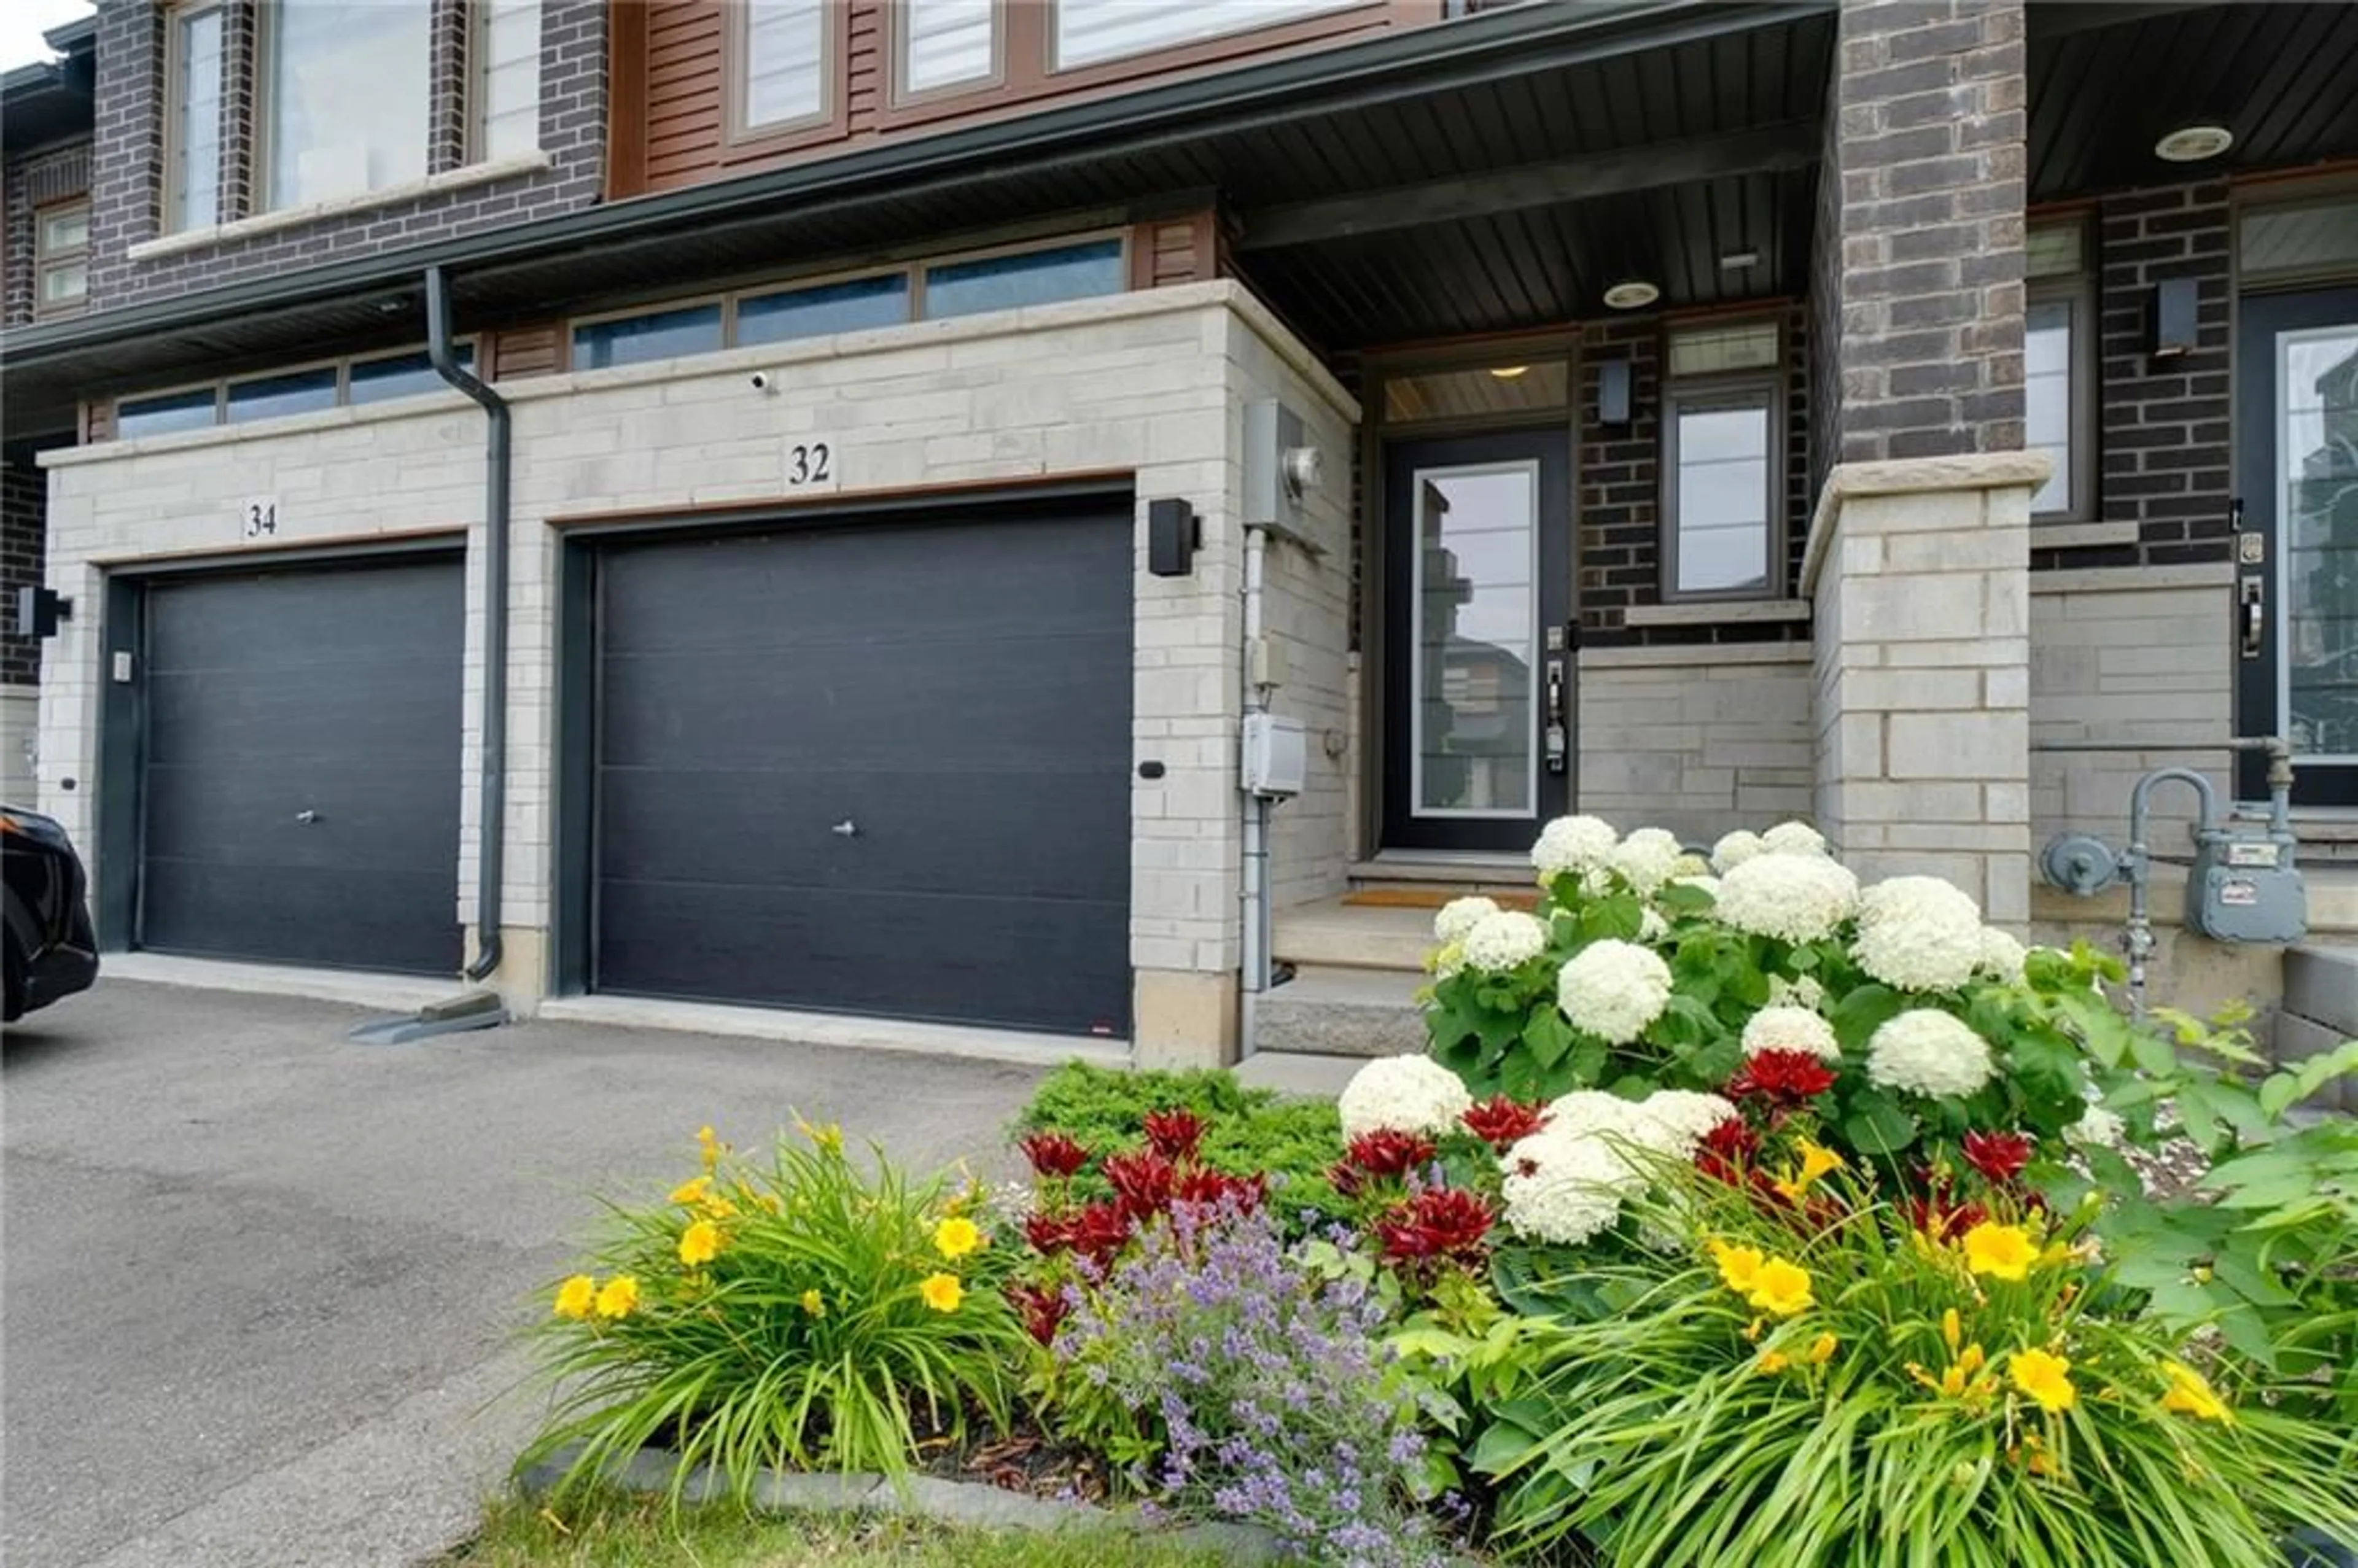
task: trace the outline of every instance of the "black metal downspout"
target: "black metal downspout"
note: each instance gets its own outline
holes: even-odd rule
[[[501,917],[504,825],[503,795],[506,697],[512,425],[509,404],[457,361],[451,348],[448,280],[439,265],[427,267],[425,276],[429,361],[442,379],[482,406],[488,415],[484,552],[485,600],[479,833],[478,955],[463,972],[466,979],[480,982],[495,970],[502,957]]]

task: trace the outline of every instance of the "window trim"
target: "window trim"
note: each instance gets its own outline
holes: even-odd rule
[[[1659,601],[1663,604],[1776,601],[1789,597],[1786,506],[1788,448],[1784,359],[1788,351],[1783,322],[1779,321],[1779,367],[1694,376],[1663,383],[1658,439],[1660,532]],[[1707,590],[1679,589],[1680,548],[1678,426],[1682,413],[1758,407],[1768,420],[1765,489],[1764,580],[1760,587]],[[1669,361],[1666,332],[1663,362]]]
[[[2064,504],[2061,508],[2031,513],[2032,529],[2050,524],[2084,524],[2094,520],[2097,509],[2098,442],[2101,363],[2097,341],[2100,331],[2095,276],[2091,272],[2054,275],[2028,282],[2025,290],[2026,329],[2029,310],[2043,304],[2064,303],[2071,308],[2069,371],[2071,380],[2068,416],[2071,470]],[[2028,412],[2026,404],[2024,443],[2028,448]]]
[[[89,304],[89,267],[92,256],[90,228],[94,214],[91,196],[83,193],[33,207],[33,287],[32,311],[35,320],[70,318],[85,312]],[[81,209],[84,229],[82,244],[59,251],[49,251],[47,243],[49,223],[55,216],[76,208]],[[82,291],[59,303],[49,300],[45,279],[54,266],[79,262],[84,269]]]
[[[230,220],[222,198],[229,147],[218,124],[215,128],[214,213],[211,223],[191,223],[183,200],[175,201],[172,176],[179,156],[181,109],[178,90],[183,72],[186,27],[191,20],[211,12],[219,17],[222,37],[221,58],[220,108],[226,108],[233,84],[232,75],[239,68],[231,57],[232,37],[227,0],[175,0],[158,14],[164,32],[164,70],[160,146],[159,233],[167,236],[211,230]],[[257,114],[254,135],[259,135],[261,123]]]
[[[419,175],[385,185],[281,206],[275,200],[275,70],[287,7],[280,0],[262,0],[253,5],[248,189],[248,218],[265,220],[302,213],[289,222],[308,222],[313,215],[394,201],[438,178],[433,165],[435,100],[438,86],[432,21],[429,16],[420,70],[426,85],[426,110],[415,127],[416,145],[421,155]],[[456,171],[439,171],[439,176],[462,175],[478,164],[471,159]],[[204,4],[220,4],[222,0],[200,0]]]
[[[818,112],[788,120],[753,124],[749,121],[752,4],[741,1],[727,5],[720,50],[723,154],[731,158],[783,152],[840,139],[849,135],[849,5],[834,0],[821,0],[820,56],[817,71],[822,104]]]
[[[922,111],[953,101],[964,109],[964,101],[979,93],[1007,92],[1010,82],[1011,0],[990,0],[991,63],[986,73],[924,89],[912,89],[905,84],[905,72],[910,63],[909,9],[903,3],[890,5],[885,62],[889,90],[885,100],[890,109],[920,111],[910,118],[924,118]]]

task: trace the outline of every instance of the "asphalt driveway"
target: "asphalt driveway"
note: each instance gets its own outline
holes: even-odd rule
[[[406,1047],[358,1047],[342,1036],[363,1013],[340,1005],[114,981],[9,1028],[0,1058],[0,1553],[13,1568],[280,1568],[411,1563],[460,1540],[533,1421],[512,1332],[536,1310],[530,1293],[560,1271],[600,1189],[651,1190],[693,1172],[696,1127],[708,1120],[741,1147],[759,1142],[797,1109],[925,1164],[990,1150],[1038,1075],[1028,1067],[559,1023],[532,1023]]]

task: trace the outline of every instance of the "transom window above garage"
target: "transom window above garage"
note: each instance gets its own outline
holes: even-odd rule
[[[393,354],[350,358],[121,399],[114,409],[114,438],[126,439],[352,406],[361,406],[439,390],[445,385],[422,349]],[[454,356],[461,367],[472,366],[472,346],[454,344]]]

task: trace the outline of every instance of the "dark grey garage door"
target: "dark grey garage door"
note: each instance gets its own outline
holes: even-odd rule
[[[600,570],[593,985],[612,991],[1090,1033],[1126,1033],[1129,1014],[1128,902],[1131,528],[1126,503],[1083,513],[815,529],[611,547]]]
[[[141,946],[195,955],[419,973],[455,973],[461,955],[456,915],[464,593],[459,561],[410,559],[395,564],[158,580],[145,601],[143,824],[136,933]]]

